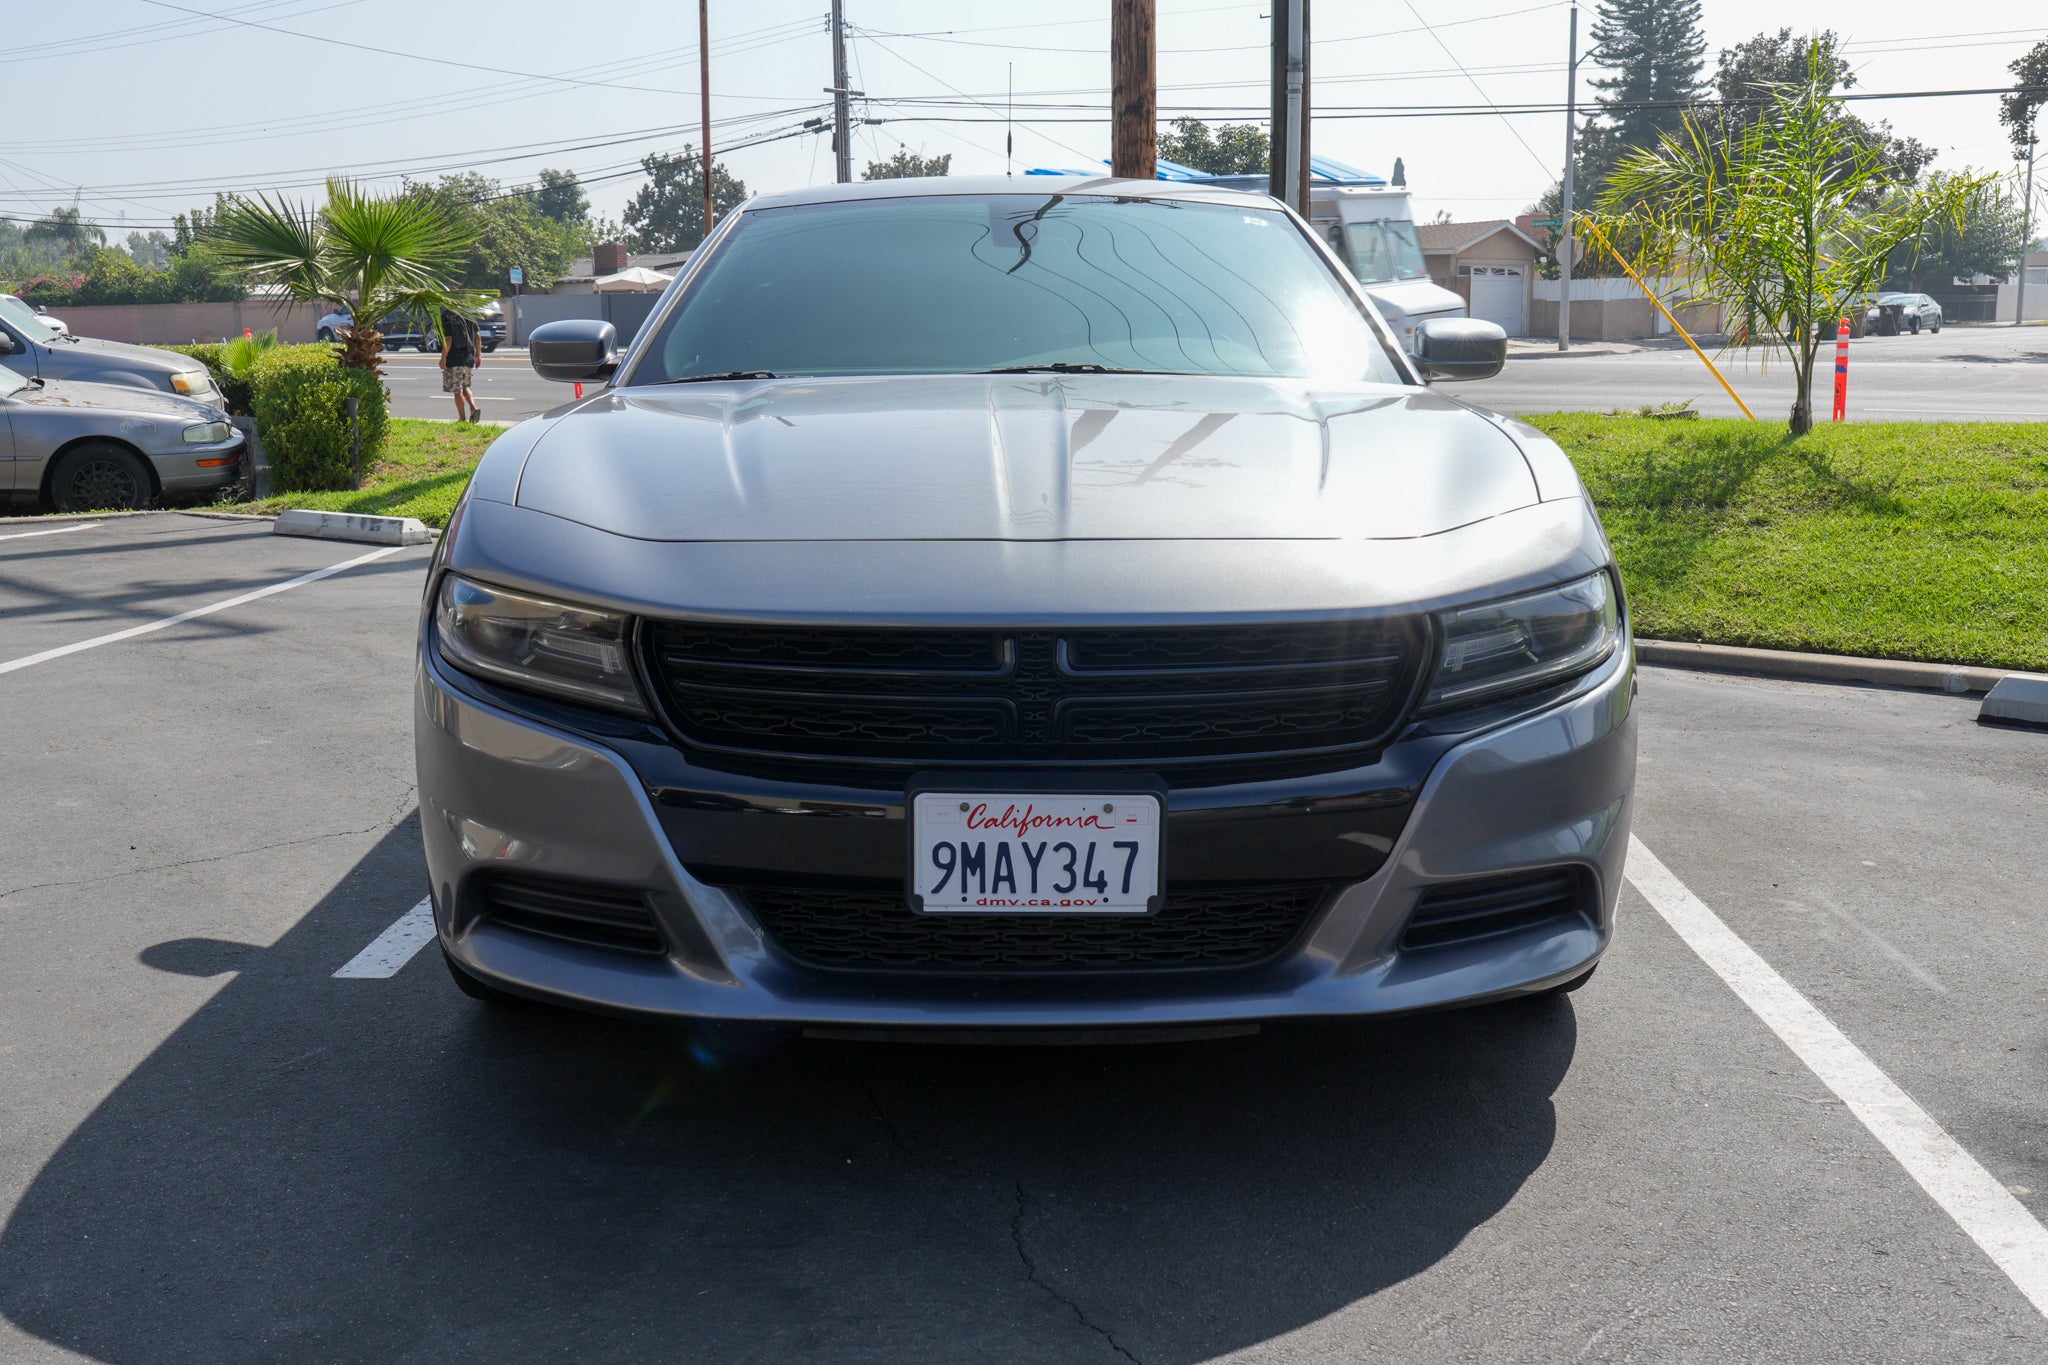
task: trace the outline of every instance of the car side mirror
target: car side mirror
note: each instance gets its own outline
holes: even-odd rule
[[[580,318],[555,321],[536,327],[529,337],[529,357],[533,368],[542,378],[558,382],[573,383],[609,380],[619,364],[616,330],[611,323],[595,319]]]
[[[1503,328],[1492,322],[1468,318],[1438,318],[1424,321],[1417,329],[1415,347],[1410,359],[1425,382],[1477,380],[1497,376],[1507,359],[1507,337]]]
[[[12,354],[20,349],[12,335],[0,329],[0,355]]]

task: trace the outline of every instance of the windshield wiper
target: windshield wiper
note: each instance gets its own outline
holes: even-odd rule
[[[763,370],[751,370],[709,374],[684,376],[659,381],[665,384],[728,381],[754,379],[772,379],[780,377],[774,372]]]
[[[1170,374],[1181,373],[1134,368],[1106,366],[1098,363],[1057,361],[1044,363],[996,368],[975,372],[985,374],[1068,373],[1077,374]]]

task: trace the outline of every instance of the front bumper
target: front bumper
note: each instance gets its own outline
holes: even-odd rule
[[[177,449],[152,452],[150,456],[163,492],[167,496],[207,491],[233,485],[242,478],[245,439],[241,431],[234,431],[228,441],[202,445],[180,445]],[[224,461],[229,463],[201,465],[201,461]]]
[[[691,875],[642,775],[618,748],[491,703],[424,653],[417,675],[416,723],[421,819],[441,944],[471,974],[516,993],[586,1008],[661,1016],[847,1026],[1115,1028],[1402,1012],[1525,994],[1571,979],[1593,963],[1609,943],[1627,841],[1635,766],[1633,649],[1627,643],[1591,685],[1567,700],[1451,745],[1412,787],[1412,805],[1373,874],[1336,890],[1285,955],[1260,967],[1227,971],[1077,974],[1035,980],[843,973],[805,968],[779,952],[751,916],[743,896]],[[461,912],[465,883],[482,870],[515,870],[643,888],[671,949],[661,957],[641,957],[539,937]],[[1473,943],[1402,952],[1396,945],[1418,899],[1432,884],[1562,866],[1591,874],[1593,914]],[[1168,820],[1184,811],[1226,835],[1234,821],[1314,820],[1327,801],[1276,802],[1271,783],[1173,792]],[[784,802],[784,858],[832,844],[831,820],[787,817],[824,814],[797,789]],[[1364,768],[1316,779],[1316,789],[1369,793],[1386,785],[1387,774]],[[870,813],[902,830],[902,796],[872,793]]]

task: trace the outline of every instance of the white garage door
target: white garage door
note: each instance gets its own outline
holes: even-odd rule
[[[1525,329],[1525,268],[1512,265],[1475,265],[1459,267],[1461,276],[1469,274],[1471,286],[1471,316],[1500,324],[1512,336],[1522,335]]]

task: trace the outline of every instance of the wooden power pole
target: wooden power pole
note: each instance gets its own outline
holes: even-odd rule
[[[1310,119],[1309,82],[1309,0],[1269,0],[1272,11],[1272,52],[1269,192],[1306,216],[1309,210],[1309,141]]]
[[[700,40],[700,82],[701,90],[700,125],[702,150],[703,231],[707,239],[713,227],[715,215],[713,185],[713,154],[709,127],[710,119],[708,29],[708,0],[699,0]]]
[[[1119,177],[1149,180],[1157,178],[1157,83],[1155,0],[1113,0],[1111,43],[1112,81],[1112,173]]]

